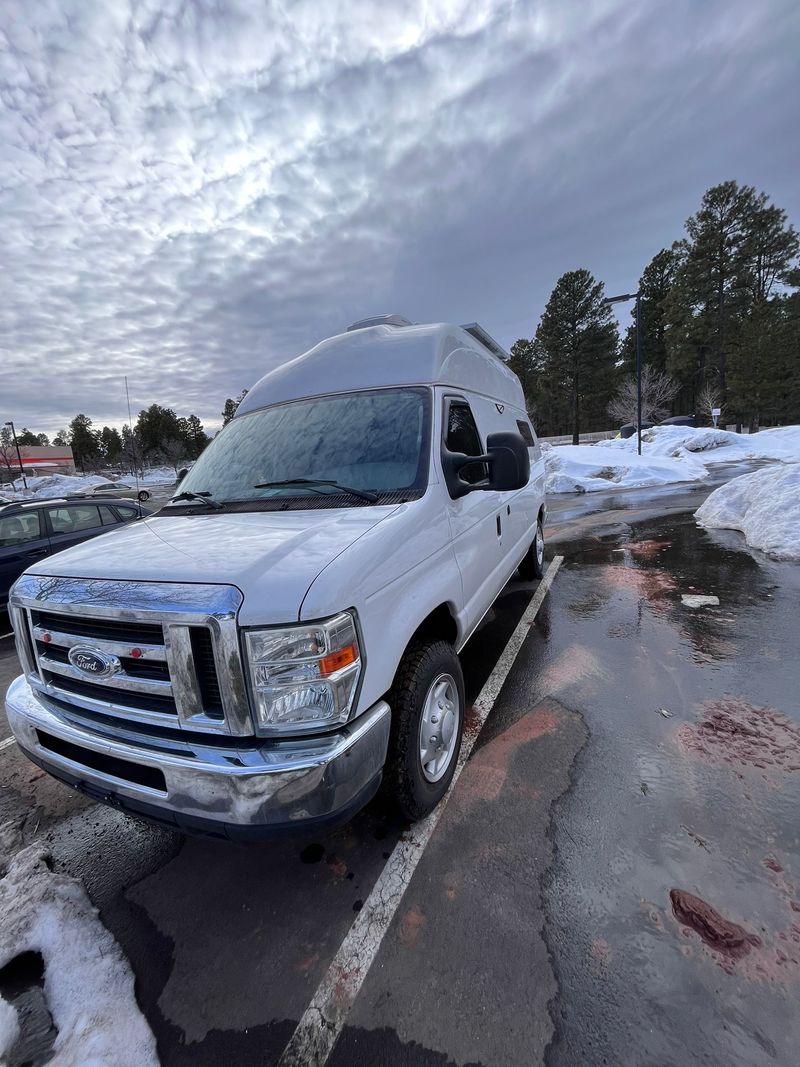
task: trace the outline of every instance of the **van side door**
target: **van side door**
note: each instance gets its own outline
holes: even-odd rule
[[[444,487],[454,551],[461,575],[467,628],[471,631],[489,607],[504,583],[502,572],[503,551],[502,547],[501,494],[493,490],[478,490],[452,500]],[[442,441],[449,451],[478,456],[485,453],[485,441],[481,436],[469,401],[462,395],[445,395],[442,426]],[[474,483],[486,480],[488,472],[486,463],[475,462],[463,468],[460,475],[464,480]]]

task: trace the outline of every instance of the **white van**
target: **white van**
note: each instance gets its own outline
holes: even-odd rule
[[[260,379],[181,484],[179,494],[155,516],[42,561],[23,574],[11,592],[10,609],[24,674],[9,687],[6,712],[17,742],[34,763],[92,797],[172,828],[239,839],[277,830],[345,820],[372,797],[382,781],[406,818],[419,819],[443,797],[455,769],[464,725],[464,689],[459,654],[514,571],[539,577],[543,566],[544,466],[518,380],[481,326],[412,325],[391,317],[355,325]]]

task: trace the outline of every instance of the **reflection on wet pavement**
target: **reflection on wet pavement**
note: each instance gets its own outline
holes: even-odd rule
[[[737,541],[699,531],[689,513],[641,524],[622,525],[572,543],[551,606],[551,645],[589,648],[600,666],[591,693],[563,691],[561,699],[584,715],[591,736],[574,769],[574,789],[557,804],[552,827],[558,858],[546,881],[549,943],[561,989],[553,1010],[557,1033],[548,1055],[548,1063],[794,1063],[800,1028],[795,1006],[800,969],[800,869],[797,826],[800,785],[800,729],[795,680],[800,569],[763,560]],[[687,593],[719,596],[719,606],[687,607],[680,600]]]

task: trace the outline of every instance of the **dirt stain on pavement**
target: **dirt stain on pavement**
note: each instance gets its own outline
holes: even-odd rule
[[[748,954],[752,948],[761,946],[761,939],[738,924],[726,919],[711,905],[700,898],[683,890],[673,889],[669,891],[673,914],[679,923],[695,932],[711,950],[731,960],[737,960]]]
[[[684,724],[677,731],[677,742],[687,751],[710,763],[725,763],[762,769],[777,768],[788,771],[800,771],[800,727],[786,716],[771,708],[754,706],[740,699],[727,696],[717,700],[704,702],[698,723]]]
[[[493,801],[497,799],[506,782],[512,757],[520,747],[556,730],[559,724],[558,710],[545,704],[524,715],[504,731],[489,741],[474,753],[461,776],[459,801],[463,803],[464,798],[468,797],[470,801],[481,800]]]
[[[415,904],[407,910],[400,921],[399,938],[402,945],[407,949],[415,948],[420,933],[426,922],[426,918],[419,906]]]

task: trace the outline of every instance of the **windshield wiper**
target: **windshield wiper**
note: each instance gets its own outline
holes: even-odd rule
[[[219,510],[223,508],[222,504],[212,499],[212,494],[207,491],[196,492],[184,491],[170,499],[170,503],[186,500],[195,500],[206,505],[209,509]]]
[[[269,482],[259,483],[252,487],[257,489],[289,487],[294,485],[307,486],[313,491],[320,492],[314,486],[329,486],[338,489],[347,494],[352,495],[370,502],[376,502],[379,494],[371,491],[358,489],[345,485],[334,480],[296,478]]]

